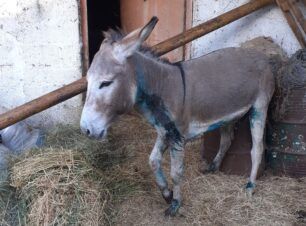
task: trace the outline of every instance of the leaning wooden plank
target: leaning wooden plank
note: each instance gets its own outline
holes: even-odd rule
[[[285,12],[287,13],[284,13],[289,25],[290,25],[290,26],[296,37],[302,47],[302,48],[306,48],[306,41],[302,32],[295,21],[295,20],[291,13],[289,12]]]
[[[161,43],[153,47],[153,48],[158,55],[162,55],[208,33],[226,25],[266,6],[274,3],[274,0],[256,0],[248,3],[201,24]],[[47,94],[0,115],[0,129],[4,128],[24,119],[44,110],[86,91],[87,85],[86,78],[83,78],[72,83],[64,87]]]
[[[289,0],[290,10],[290,11],[294,16],[300,25],[306,35],[306,20],[302,12],[296,3],[297,3],[296,0]]]
[[[306,41],[303,34],[293,16],[290,11],[290,6],[288,1],[286,0],[276,0],[277,3],[283,12],[284,16],[285,16],[288,23],[295,35],[301,46],[304,48],[306,47]]]

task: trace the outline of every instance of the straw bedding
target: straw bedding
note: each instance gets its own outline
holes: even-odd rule
[[[268,173],[259,179],[256,192],[252,198],[247,197],[243,188],[247,179],[243,177],[225,175],[221,173],[204,175],[200,173],[200,156],[199,151],[200,139],[187,145],[186,158],[186,171],[183,186],[183,205],[178,216],[174,218],[165,218],[162,213],[167,207],[156,186],[148,164],[148,157],[153,146],[155,135],[154,130],[136,116],[128,116],[116,123],[110,131],[108,140],[102,142],[89,139],[80,134],[78,128],[62,127],[47,136],[47,147],[43,149],[33,150],[11,162],[9,185],[3,182],[0,187],[0,225],[152,225],[306,225],[306,179],[296,179],[281,177],[274,177]],[[169,158],[166,153],[164,165],[169,176]]]

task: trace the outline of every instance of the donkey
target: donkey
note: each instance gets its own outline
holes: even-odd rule
[[[109,126],[120,115],[129,111],[135,107],[157,131],[157,139],[149,159],[149,163],[163,197],[170,206],[165,210],[165,215],[175,216],[181,205],[181,197],[180,186],[183,174],[184,147],[186,142],[207,132],[220,127],[221,133],[220,148],[210,168],[213,171],[218,170],[220,163],[231,143],[234,122],[250,111],[250,121],[253,147],[251,151],[252,165],[251,173],[246,188],[248,192],[252,193],[255,187],[255,182],[264,147],[263,138],[268,106],[274,91],[274,77],[269,60],[266,56],[256,51],[237,48],[226,48],[195,59],[174,64],[166,63],[143,48],[142,45],[148,37],[159,20],[154,16],[147,25],[125,36],[113,30],[104,33],[105,38],[95,56],[87,74],[88,87],[87,95],[80,122],[82,132],[91,137],[101,139],[105,137]],[[162,157],[168,146],[170,150],[171,162],[171,176],[173,184],[172,191],[168,186],[167,180],[161,167]]]

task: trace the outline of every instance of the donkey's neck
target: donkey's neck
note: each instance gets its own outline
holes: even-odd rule
[[[138,90],[146,92],[148,94],[154,94],[160,96],[162,99],[164,94],[165,96],[164,90],[171,90],[171,84],[175,83],[177,80],[181,81],[181,77],[178,74],[178,67],[174,65],[162,61],[146,55],[145,53],[138,52],[133,55],[132,60],[134,66],[136,78],[137,86]]]
[[[179,110],[177,109],[182,109],[183,104],[183,82],[180,74],[181,72],[178,66],[162,62],[157,59],[154,59],[141,53],[135,53],[131,60],[134,66],[135,76],[137,84],[136,107],[153,126],[163,128],[171,140],[175,141],[176,143],[181,141],[181,136],[174,123],[176,114]],[[181,99],[182,101],[177,101]]]

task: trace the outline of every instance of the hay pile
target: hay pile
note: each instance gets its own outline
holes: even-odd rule
[[[46,142],[46,148],[33,150],[15,160],[12,165],[11,171],[10,184],[16,191],[10,190],[17,199],[14,202],[15,215],[13,220],[7,211],[3,211],[0,220],[1,225],[13,225],[17,224],[28,225],[96,225],[113,224],[115,212],[114,205],[123,197],[127,197],[136,192],[141,184],[136,176],[134,177],[133,172],[126,172],[121,170],[120,165],[133,157],[135,148],[142,148],[147,143],[133,139],[141,134],[141,124],[129,123],[139,119],[132,117],[126,121],[116,124],[107,141],[100,141],[89,139],[81,134],[78,128],[61,127],[56,131],[48,136]],[[148,141],[152,145],[153,137],[152,130],[148,129],[149,134],[143,133]],[[0,200],[0,210],[4,210],[1,206],[1,202],[5,205],[13,200],[11,196],[10,200]]]
[[[243,188],[247,179],[243,177],[224,175],[220,173],[207,175],[200,174],[200,155],[199,150],[200,140],[188,144],[186,154],[186,167],[185,180],[183,186],[183,196],[184,204],[180,211],[180,215],[172,219],[165,218],[163,212],[168,206],[161,197],[148,164],[148,157],[153,146],[155,135],[154,130],[138,118],[129,116],[114,125],[107,141],[101,142],[89,139],[80,134],[78,128],[62,128],[47,137],[48,148],[38,150],[34,150],[23,156],[15,162],[11,170],[11,185],[17,189],[8,191],[12,194],[6,201],[6,214],[1,213],[4,220],[0,221],[0,225],[121,225],[188,225],[192,224],[201,225],[301,225],[306,224],[306,179],[295,179],[275,177],[268,174],[258,181],[257,191],[251,200],[246,196]],[[164,162],[166,172],[169,176],[169,157],[167,153]],[[14,218],[14,223],[4,223],[9,217],[3,215],[9,215]],[[1,206],[1,189],[0,192],[0,210],[4,210]],[[13,200],[14,196],[18,196],[18,200]]]
[[[109,199],[109,195],[107,189],[105,192],[101,191],[102,184],[92,179],[92,169],[85,160],[84,156],[77,152],[72,150],[58,150],[48,149],[43,153],[35,154],[26,158],[15,164],[12,170],[12,178],[11,185],[20,191],[20,196],[27,204],[28,208],[26,221],[27,225],[62,225],[75,224],[79,223],[83,225],[99,225],[105,213],[105,204]]]

